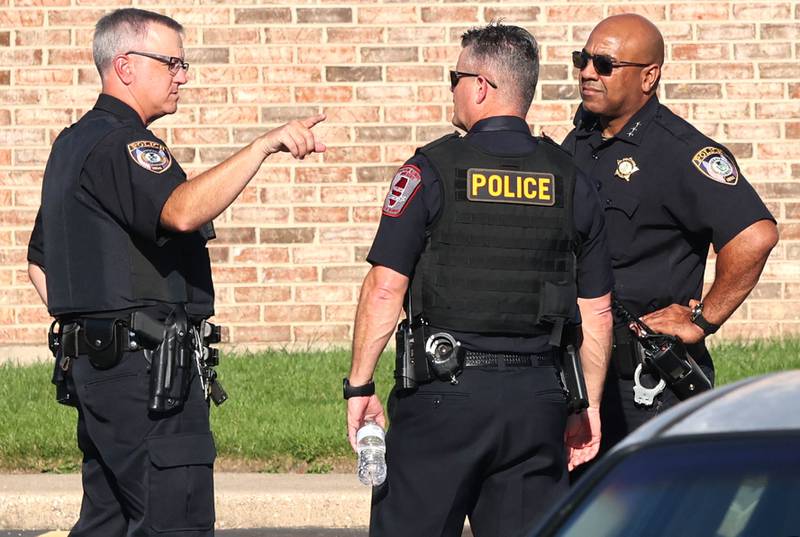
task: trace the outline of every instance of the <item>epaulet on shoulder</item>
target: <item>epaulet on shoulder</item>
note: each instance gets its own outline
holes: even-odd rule
[[[424,152],[432,149],[442,144],[455,138],[459,138],[460,134],[458,132],[454,132],[443,136],[419,148],[417,152]]]
[[[543,132],[542,132],[540,136],[534,138],[539,142],[541,142],[553,147],[557,148],[559,151],[564,153],[570,156],[568,151],[567,151],[556,142],[553,139]]]
[[[551,158],[557,159],[566,165],[572,166],[573,162],[573,157],[567,150],[562,147],[546,134],[542,133],[542,135],[534,138],[540,143],[540,147],[546,151],[551,155]]]
[[[704,138],[704,135],[699,131],[690,123],[667,108],[662,106],[660,112],[654,119],[655,123],[679,141],[688,146],[697,145],[698,139]]]

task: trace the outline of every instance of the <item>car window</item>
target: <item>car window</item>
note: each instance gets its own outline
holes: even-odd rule
[[[724,437],[703,441],[674,441],[668,444],[653,445],[631,453],[606,474],[586,497],[576,505],[558,530],[545,534],[563,537],[800,537],[800,436],[771,435],[739,439]]]

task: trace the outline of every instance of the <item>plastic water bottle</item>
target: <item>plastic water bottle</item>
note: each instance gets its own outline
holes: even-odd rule
[[[385,432],[376,422],[368,421],[357,432],[356,439],[358,459],[357,473],[359,479],[364,485],[377,486],[383,483],[386,477],[385,447]]]

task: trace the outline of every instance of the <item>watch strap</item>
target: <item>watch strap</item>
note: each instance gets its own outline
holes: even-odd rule
[[[366,384],[359,386],[353,386],[350,384],[349,379],[345,377],[343,380],[343,398],[348,399],[354,397],[361,397],[375,395],[375,385],[374,381],[371,381]]]
[[[704,304],[700,303],[692,309],[691,320],[693,323],[702,329],[706,336],[713,334],[719,330],[720,326],[710,322],[704,318],[702,314]]]

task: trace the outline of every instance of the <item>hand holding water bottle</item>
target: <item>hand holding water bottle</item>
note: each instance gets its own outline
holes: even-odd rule
[[[376,394],[362,397],[352,397],[347,400],[347,431],[349,441],[353,450],[357,452],[356,443],[356,432],[368,421],[373,421],[383,428],[385,428],[385,419],[382,405]]]
[[[362,484],[372,486],[377,486],[383,483],[386,477],[385,447],[385,436],[383,428],[373,421],[367,421],[358,431],[356,437],[356,448],[358,455],[357,475]]]
[[[384,432],[385,420],[382,405],[374,393],[368,396],[355,396],[347,398],[347,421],[348,437],[351,445],[358,455],[358,476],[362,483],[373,486],[383,483],[386,476],[385,453],[385,439]]]

